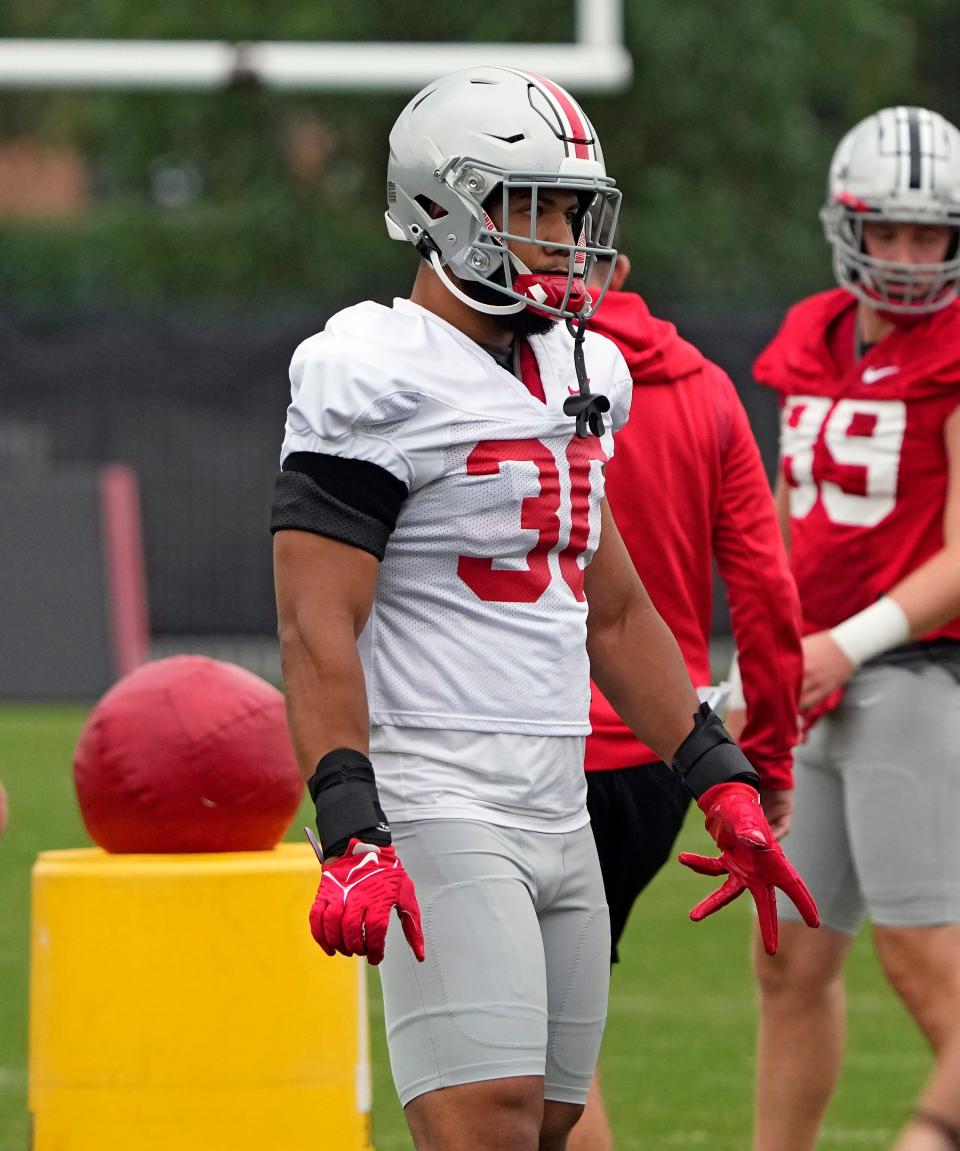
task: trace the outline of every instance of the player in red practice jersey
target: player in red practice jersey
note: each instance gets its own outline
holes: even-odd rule
[[[744,694],[751,704],[750,721],[738,742],[760,776],[762,804],[771,826],[778,837],[788,831],[792,802],[792,749],[797,737],[797,711],[802,667],[799,604],[788,566],[768,480],[745,411],[728,376],[679,335],[672,324],[652,316],[640,295],[621,290],[629,272],[629,260],[619,255],[609,289],[592,321],[592,328],[616,342],[625,358],[634,384],[631,417],[617,438],[617,452],[606,469],[606,494],[626,546],[652,600],[676,637],[694,685],[705,688],[711,681],[709,644],[712,622],[714,557],[728,592],[733,628],[741,657]],[[613,960],[634,901],[668,859],[686,814],[690,797],[656,753],[639,741],[594,684],[586,749],[587,799],[610,909]],[[597,1080],[584,1114],[568,1141],[568,1151],[608,1151],[613,1145]]]
[[[869,914],[883,971],[938,1057],[960,1034],[960,330],[958,231],[960,227],[960,132],[936,114],[918,107],[884,109],[857,125],[841,142],[833,159],[822,217],[840,287],[798,303],[755,366],[757,380],[779,391],[782,408],[778,501],[803,610],[805,668],[802,698],[810,733],[795,755],[796,805],[786,853],[810,880],[826,929],[810,933],[786,908],[782,950],[775,958],[756,952],[761,994],[755,1151],[810,1151],[839,1070],[844,1042],[843,964],[851,938]],[[931,1148],[957,1146],[930,1125]]]

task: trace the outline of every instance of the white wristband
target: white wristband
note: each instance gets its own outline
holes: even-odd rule
[[[738,653],[735,651],[730,664],[726,678],[730,689],[727,704],[727,710],[744,710],[747,704],[744,697],[742,679],[739,667]]]
[[[898,603],[889,596],[884,596],[869,607],[844,621],[829,631],[829,635],[841,650],[855,666],[860,666],[863,662],[908,640],[910,636],[910,626],[906,615]]]

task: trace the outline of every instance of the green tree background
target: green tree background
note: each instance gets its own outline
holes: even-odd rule
[[[25,310],[178,307],[331,307],[359,295],[404,292],[414,262],[408,247],[387,242],[382,226],[386,138],[404,95],[283,94],[246,87],[215,93],[0,91],[0,140],[27,138],[78,150],[89,165],[94,188],[91,210],[71,221],[0,222],[0,299]],[[635,62],[635,82],[623,95],[582,97],[603,141],[608,168],[625,190],[621,245],[634,259],[636,286],[656,302],[777,306],[829,282],[828,259],[816,219],[830,153],[843,130],[885,103],[922,103],[960,120],[960,91],[954,83],[960,40],[960,9],[946,0],[625,0],[626,37]],[[121,0],[7,0],[0,10],[0,36],[438,41],[437,72],[443,72],[442,40],[566,41],[573,35],[573,4],[533,0],[490,0],[482,6],[416,0],[230,1],[171,0],[150,7]],[[153,189],[165,168],[196,178],[197,194],[182,206],[158,207]],[[305,131],[321,136],[327,153],[320,170],[305,173],[290,162],[291,142]]]

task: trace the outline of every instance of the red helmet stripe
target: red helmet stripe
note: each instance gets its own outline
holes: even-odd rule
[[[569,127],[569,140],[574,145],[576,158],[595,159],[591,126],[572,97],[561,87],[548,79],[537,74],[527,73],[530,79],[537,84],[548,98],[551,96],[561,115],[561,122],[565,121]]]

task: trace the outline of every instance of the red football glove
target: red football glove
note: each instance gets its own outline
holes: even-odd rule
[[[405,936],[417,959],[422,962],[425,954],[420,911],[412,881],[405,871],[392,846],[377,846],[352,838],[344,855],[324,863],[321,881],[309,918],[313,938],[327,954],[366,955],[371,966],[379,964],[383,958],[385,942],[391,911],[396,907]]]
[[[745,890],[749,890],[756,904],[762,941],[767,954],[776,954],[778,942],[778,925],[774,887],[780,887],[790,898],[809,927],[817,927],[820,921],[816,904],[803,881],[784,855],[763,814],[757,791],[747,783],[731,782],[714,785],[699,797],[698,804],[706,815],[706,827],[722,852],[718,859],[685,852],[679,855],[680,862],[701,874],[713,876],[729,875],[723,885],[690,910],[690,919],[698,922],[733,901]]]

